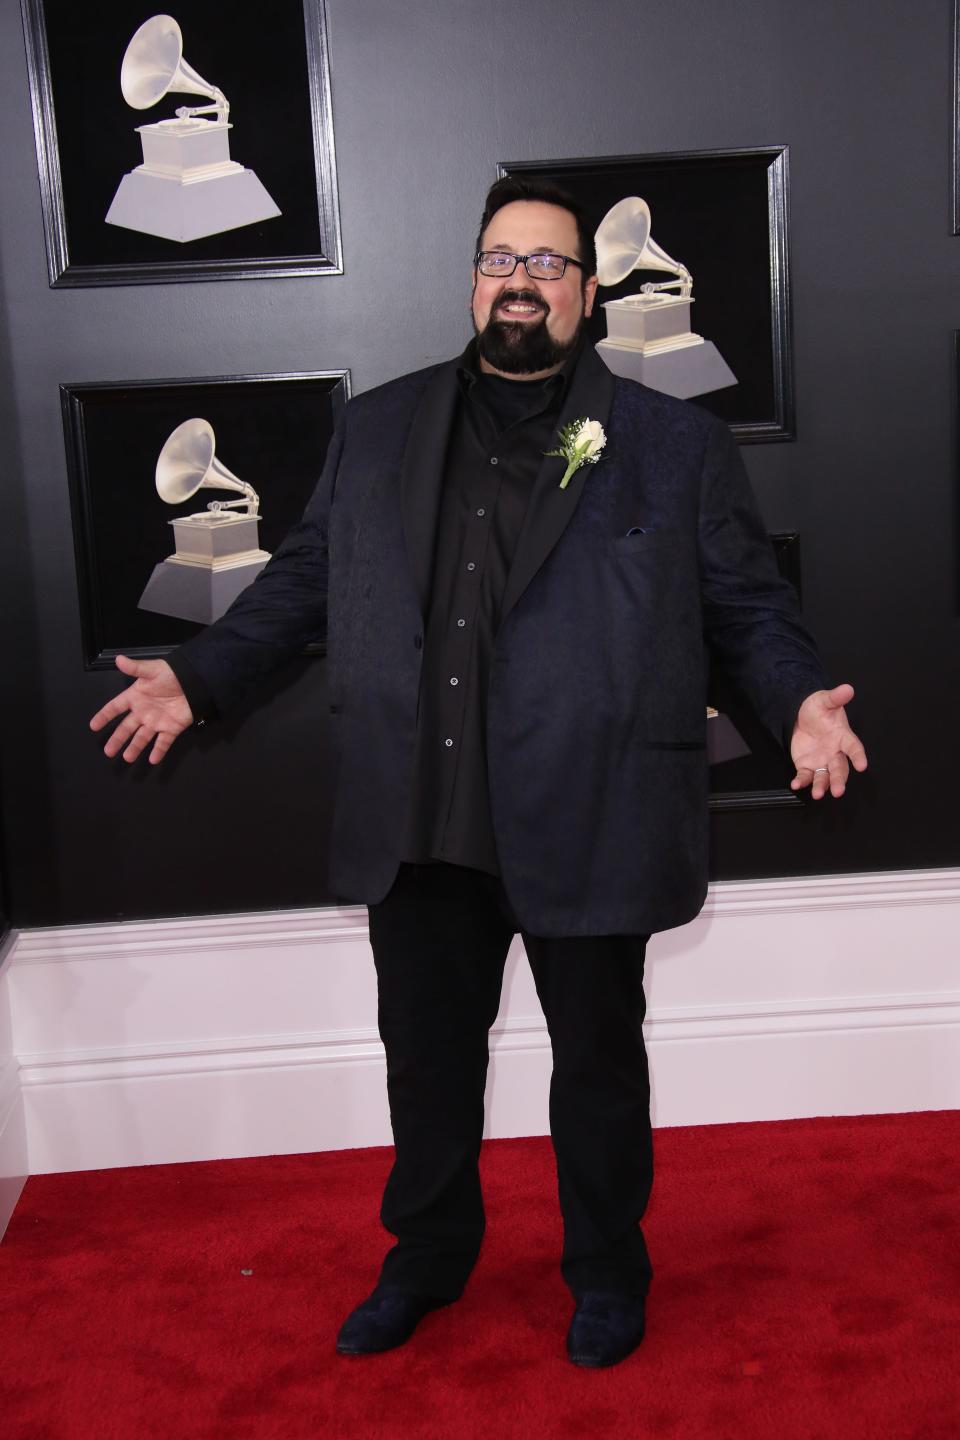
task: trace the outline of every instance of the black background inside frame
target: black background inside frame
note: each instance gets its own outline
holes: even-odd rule
[[[346,385],[340,376],[319,377],[122,386],[63,386],[83,621],[85,661],[88,668],[111,668],[115,653],[162,654],[203,628],[195,623],[138,609],[138,601],[155,565],[175,551],[171,520],[204,509],[210,501],[238,498],[227,491],[203,489],[182,505],[168,505],[155,489],[155,467],[160,450],[174,427],[198,415],[213,424],[217,458],[240,479],[251,483],[260,496],[260,547],[271,553],[299,519],[319,477]]]
[[[580,161],[501,164],[500,173],[535,174],[569,191],[583,206],[588,225],[594,232],[609,209],[626,195],[640,195],[650,207],[653,239],[671,257],[687,266],[694,278],[691,329],[714,342],[737,377],[738,385],[697,397],[695,402],[735,427],[778,422],[775,371],[786,367],[786,356],[775,354],[771,286],[769,171],[779,152],[773,149],[747,153],[599,158]],[[603,302],[636,293],[645,280],[662,281],[669,278],[663,271],[635,271],[620,285],[601,288],[586,331],[594,344],[607,336]]]
[[[131,4],[129,0],[99,0],[95,6],[79,5],[73,0],[43,0],[56,120],[70,267],[245,259],[321,254],[321,242],[303,0],[273,0],[267,16],[253,7],[225,7],[221,0],[193,0],[175,16],[183,32],[185,58],[203,79],[222,90],[231,104],[230,158],[253,170],[283,213],[276,218],[186,243],[162,239],[105,223],[105,216],[123,175],[142,162],[141,140],[135,127],[175,116],[176,107],[208,104],[204,96],[170,92],[152,108],[140,111],[128,107],[119,88],[122,55],[138,26],[160,11],[155,4]]]

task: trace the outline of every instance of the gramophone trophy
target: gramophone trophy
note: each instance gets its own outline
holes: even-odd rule
[[[692,277],[687,268],[667,255],[651,237],[651,215],[645,200],[635,196],[623,199],[610,209],[596,232],[597,273],[600,286],[612,286],[624,280],[633,270],[664,271],[674,278],[661,282],[645,282],[637,294],[603,303],[607,324],[607,338],[595,346],[612,373],[636,380],[665,393],[685,399],[738,383],[714,344],[690,330],[690,307],[693,302]]]
[[[169,92],[207,95],[213,104],[178,107],[176,117],[136,127],[142,143],[143,163],[124,176],[105,218],[108,223],[183,243],[276,217],[281,212],[254,172],[229,158],[229,105],[222,91],[206,81],[184,60],[182,34],[177,21],[167,14],[154,15],[138,28],[126,49],[121,68],[121,90],[128,105],[139,110],[150,108]],[[202,118],[215,111],[215,119]]]
[[[141,609],[207,624],[218,618],[264,567],[271,555],[258,547],[259,498],[251,485],[239,479],[215,457],[215,433],[207,420],[195,417],[182,423],[169,435],[158,458],[155,477],[158,494],[169,504],[181,504],[203,488],[240,492],[242,499],[210,502],[205,510],[171,520],[175,538],[176,552],[155,567],[138,604]]]

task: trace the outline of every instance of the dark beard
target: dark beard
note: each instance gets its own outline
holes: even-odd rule
[[[547,311],[543,310],[538,320],[529,322],[508,321],[491,316],[482,332],[474,325],[480,356],[495,370],[511,375],[534,374],[560,366],[579,345],[583,327],[582,318],[571,338],[564,341],[555,340],[546,328]],[[519,291],[501,295],[498,305],[510,300],[522,300],[541,305],[543,300],[534,292]]]

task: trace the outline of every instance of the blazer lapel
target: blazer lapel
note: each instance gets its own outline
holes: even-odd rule
[[[434,549],[444,475],[444,464],[458,396],[457,369],[461,363],[460,359],[443,366],[428,383],[415,413],[403,455],[400,472],[402,521],[407,554],[422,615],[426,618],[432,579]]]
[[[561,457],[545,457],[537,476],[509,574],[500,615],[500,626],[561,537],[573,513],[593,467],[585,463],[574,473],[565,489],[559,489],[566,463]],[[587,341],[572,379],[558,424],[558,431],[571,420],[581,418],[597,420],[607,428],[614,392],[614,377]],[[606,452],[598,463],[605,463]]]

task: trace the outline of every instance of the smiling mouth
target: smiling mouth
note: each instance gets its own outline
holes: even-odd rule
[[[547,314],[547,307],[539,298],[518,295],[501,298],[495,307],[495,314],[513,320],[523,320]]]

